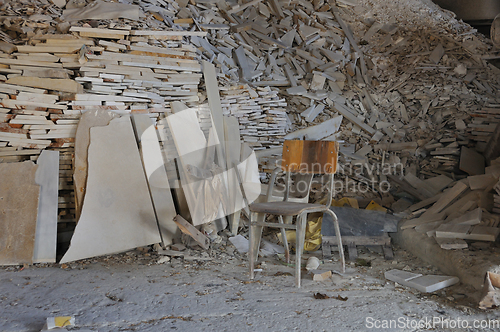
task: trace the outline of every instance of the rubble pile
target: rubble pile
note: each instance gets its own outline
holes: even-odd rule
[[[59,151],[59,188],[58,214],[61,230],[66,231],[77,221],[73,183],[75,139],[82,114],[91,111],[106,111],[121,115],[146,114],[158,135],[170,185],[187,175],[206,180],[202,172],[213,166],[194,158],[197,169],[186,169],[195,163],[175,164],[181,142],[177,142],[166,117],[186,109],[195,109],[192,123],[176,133],[198,138],[199,146],[215,141],[214,134],[226,146],[217,152],[218,160],[209,160],[225,171],[248,156],[248,146],[257,152],[262,179],[278,164],[284,139],[335,140],[341,142],[339,176],[343,184],[335,188],[340,195],[377,202],[410,215],[407,225],[435,236],[442,236],[456,217],[452,208],[474,193],[476,203],[460,206],[461,213],[471,213],[480,207],[494,213],[492,189],[498,180],[497,168],[488,169],[481,155],[500,118],[499,69],[487,61],[497,57],[491,42],[451,14],[430,3],[414,0],[403,1],[399,4],[371,0],[303,1],[255,0],[246,2],[224,1],[151,0],[145,1],[26,0],[22,1],[1,1],[0,40],[0,162],[36,161],[42,150]],[[498,222],[486,215],[467,226],[497,228]],[[239,138],[237,146],[231,146],[223,138],[230,133]],[[221,194],[204,182],[205,196]],[[199,199],[193,189],[190,204]],[[237,232],[239,216],[235,222]]]

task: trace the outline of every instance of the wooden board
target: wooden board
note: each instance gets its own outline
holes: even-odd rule
[[[202,248],[206,250],[209,249],[210,243],[209,239],[204,234],[199,231],[192,225],[179,215],[177,215],[173,220],[184,234],[186,234],[192,237]]]
[[[82,42],[81,45],[75,46],[65,46],[41,45],[33,46],[19,45],[17,46],[18,52],[23,53],[68,53],[70,54],[78,52],[83,44]]]
[[[83,93],[83,86],[77,82],[71,79],[58,79],[44,78],[21,76],[13,77],[7,80],[6,84],[26,86],[37,88],[41,88],[49,90],[53,90],[65,92],[76,93]]]
[[[469,187],[467,185],[461,182],[457,182],[453,187],[446,191],[444,193],[437,202],[422,215],[422,217],[441,212],[443,210],[458,197]]]
[[[226,159],[228,172],[227,174],[228,178],[228,192],[229,216],[228,216],[231,233],[237,235],[240,217],[240,211],[237,207],[241,205],[241,203],[242,197],[239,189],[240,185],[234,169],[240,162],[241,146],[238,119],[235,117],[224,116],[225,146]]]
[[[284,171],[297,172],[303,172],[311,174],[329,174],[337,172],[338,147],[338,143],[333,141],[314,141],[288,140],[284,142],[283,151],[283,159],[281,167]]]
[[[498,178],[493,175],[489,174],[484,174],[480,175],[476,175],[467,177],[468,183],[469,181],[469,186],[471,190],[476,190],[485,189],[489,186],[498,182]]]

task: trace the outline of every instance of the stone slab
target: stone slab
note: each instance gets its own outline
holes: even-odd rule
[[[427,275],[426,275],[413,279],[408,282],[408,286],[415,288],[422,292],[429,293],[434,292],[443,288],[451,286],[459,282],[459,278],[452,276]]]
[[[107,126],[113,118],[119,117],[116,113],[103,110],[90,110],[84,113],[83,113],[78,123],[75,139],[75,157],[74,172],[73,176],[75,189],[77,216],[77,220],[80,213],[84,198],[87,179],[87,170],[88,166],[87,161],[89,143],[90,133],[90,128],[97,126]]]
[[[386,279],[402,284],[412,279],[422,276],[422,274],[419,274],[401,270],[393,269],[395,270],[390,270],[385,272],[384,275]]]
[[[441,248],[447,250],[460,249],[464,249],[468,247],[468,246],[467,242],[461,239],[438,238],[437,239],[436,237],[436,242],[439,244]]]
[[[33,257],[33,263],[56,263],[57,232],[58,210],[59,165],[59,151],[43,150],[37,160],[38,168],[36,172],[35,179],[36,183],[40,186],[40,194],[38,206],[38,213],[36,225],[36,230],[35,243]]]
[[[70,247],[62,259],[61,263],[97,256],[116,253],[160,242],[160,236],[146,179],[131,122],[129,115],[109,121],[109,125],[104,127],[94,127],[90,129],[90,143],[88,151],[88,171],[86,195],[80,218],[71,241]]]
[[[329,207],[337,216],[339,221],[340,231],[342,236],[381,236],[389,232],[396,232],[398,223],[401,218],[395,216],[384,212],[371,210],[356,209],[348,207]],[[330,215],[326,213],[323,216],[322,228],[321,233],[324,236],[335,236],[335,232],[332,219]]]
[[[0,163],[0,246],[0,265],[11,265],[28,264],[32,263],[35,240],[37,214],[40,188],[35,181],[35,177],[37,166],[31,160],[19,163]]]
[[[194,168],[203,169],[205,158],[207,145],[207,141],[200,127],[195,108],[190,108],[171,115],[166,118],[174,140],[175,146],[179,156],[180,165],[179,170],[182,185],[191,216],[192,223],[196,226],[210,221],[207,217],[205,211],[206,197],[203,191],[203,181],[198,181],[188,173],[188,168],[192,167]]]
[[[428,275],[424,276],[420,274],[413,273],[401,270],[389,270],[391,271],[386,271],[384,275],[386,279],[393,281],[405,286],[414,288],[422,292],[428,293],[433,292],[438,290],[455,284],[459,282],[459,278],[451,276]]]
[[[180,232],[173,219],[177,214],[175,208],[167,174],[156,130],[148,114],[134,114],[132,117],[137,141],[140,146],[140,151],[144,168],[160,231],[162,237],[163,245],[170,245],[175,237],[180,237]]]

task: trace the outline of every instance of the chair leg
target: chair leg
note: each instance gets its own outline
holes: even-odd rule
[[[304,249],[305,235],[306,222],[306,218],[307,214],[302,214],[297,218],[296,225],[296,270],[295,275],[296,281],[296,285],[299,289],[301,286],[301,256]]]
[[[284,245],[285,251],[285,255],[286,263],[290,264],[290,258],[289,247],[286,235],[286,230],[285,228],[281,228],[282,241]],[[279,215],[278,218],[280,224],[283,224],[283,216]]]
[[[254,279],[254,270],[255,262],[257,261],[263,227],[258,225],[254,224],[256,221],[260,221],[265,219],[265,214],[257,213],[252,212],[250,216],[249,239],[249,259],[250,279]]]
[[[332,218],[334,223],[335,231],[338,244],[339,253],[342,266],[342,273],[345,273],[345,260],[344,253],[341,236],[340,233],[340,229],[338,219],[336,215],[332,210],[329,209],[324,212],[329,213]]]

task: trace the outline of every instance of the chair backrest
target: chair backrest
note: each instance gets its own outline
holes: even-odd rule
[[[337,171],[338,149],[338,142],[332,141],[315,141],[293,140],[285,140],[283,147],[283,155],[281,165],[281,167],[284,172],[316,174],[333,174]]]
[[[329,174],[329,180],[326,209],[330,206],[333,193],[333,177],[337,170],[338,154],[339,146],[338,142],[332,141],[315,141],[293,140],[286,140],[283,145],[283,154],[281,164],[281,168],[286,174],[286,190],[284,200],[288,200],[291,181],[290,180],[290,173],[309,174]]]

